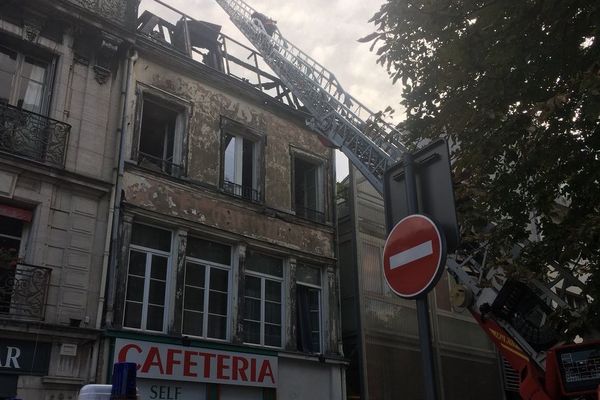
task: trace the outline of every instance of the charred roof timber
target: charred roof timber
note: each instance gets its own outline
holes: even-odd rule
[[[211,68],[248,84],[284,104],[298,110],[303,110],[303,105],[271,70],[257,51],[221,33],[221,26],[204,21],[198,21],[159,0],[154,1],[159,4],[176,13],[178,19],[174,24],[146,10],[140,16],[137,21],[137,32],[159,45],[168,47]]]

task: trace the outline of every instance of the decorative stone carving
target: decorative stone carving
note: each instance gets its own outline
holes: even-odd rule
[[[35,41],[39,36],[45,22],[41,18],[34,16],[28,16],[24,18],[23,25],[23,34],[24,38],[31,42]]]
[[[108,79],[115,63],[119,46],[122,42],[122,40],[115,36],[106,32],[102,32],[101,35],[99,48],[96,54],[96,61],[93,68],[96,81],[100,84],[104,84]]]

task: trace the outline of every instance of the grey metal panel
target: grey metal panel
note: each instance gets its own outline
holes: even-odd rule
[[[419,213],[427,215],[441,226],[446,238],[447,252],[452,253],[457,248],[459,241],[459,233],[455,207],[448,148],[447,142],[440,138],[413,154],[415,166]],[[403,160],[388,169],[384,176],[384,183],[385,189],[384,198],[386,206],[386,220],[388,227],[392,227],[398,222],[409,214],[407,203],[407,197],[405,183],[405,166]]]

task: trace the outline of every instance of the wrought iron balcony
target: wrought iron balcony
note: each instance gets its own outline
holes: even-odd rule
[[[164,173],[174,176],[179,177],[183,175],[183,166],[178,164],[172,163],[170,159],[165,159],[148,154],[140,151],[138,154],[138,165],[145,168]]]
[[[47,295],[50,281],[51,269],[27,264],[19,263],[11,266],[7,265],[0,265],[0,316],[7,316],[27,319],[44,320]]]
[[[323,212],[316,210],[308,208],[303,207],[296,205],[295,210],[297,216],[321,223],[326,223],[326,216]]]
[[[224,181],[222,187],[224,191],[235,196],[257,203],[261,202],[260,192],[252,187],[239,185],[228,181]]]
[[[60,167],[64,166],[67,144],[71,126],[62,122],[6,104],[0,103],[0,151],[6,152],[31,159],[40,162]]]

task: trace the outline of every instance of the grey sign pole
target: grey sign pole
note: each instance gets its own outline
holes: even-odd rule
[[[434,372],[433,353],[431,343],[431,336],[429,310],[427,292],[416,300],[419,335],[425,390],[425,400],[437,400],[437,386]],[[408,215],[419,213],[418,207],[418,203],[414,161],[411,153],[407,152],[404,155],[405,187],[406,191]]]

